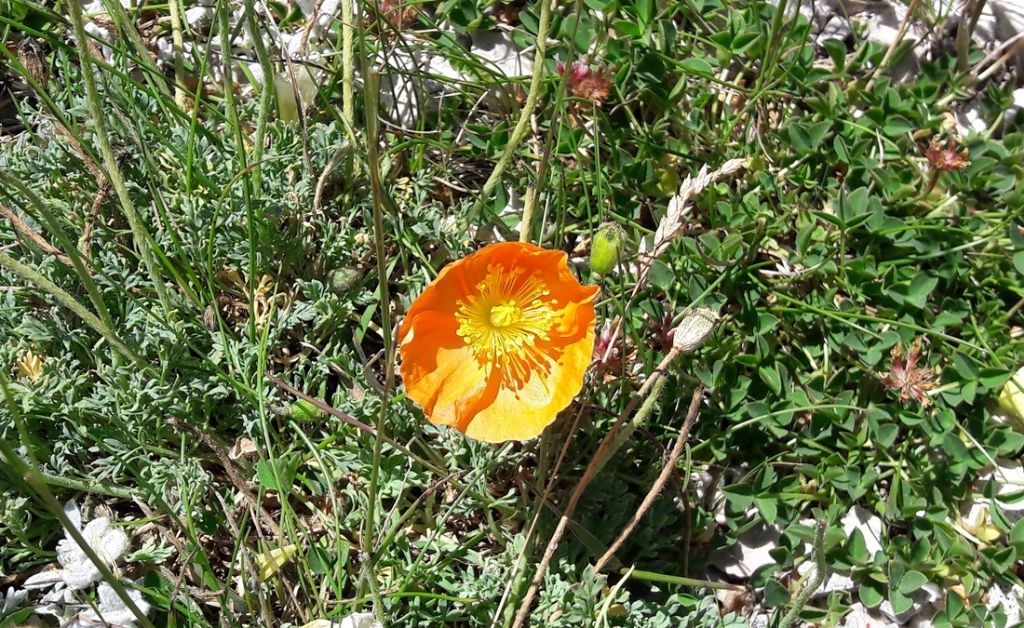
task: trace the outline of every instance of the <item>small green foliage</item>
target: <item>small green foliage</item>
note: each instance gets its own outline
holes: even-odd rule
[[[674,362],[650,419],[618,448],[584,494],[540,588],[532,619],[537,626],[739,627],[791,609],[808,622],[839,626],[852,605],[909,614],[938,587],[945,598],[929,607],[938,626],[1005,625],[1006,610],[985,606],[993,585],[1011,590],[1024,553],[1024,523],[1014,515],[1024,495],[1000,476],[1019,467],[1024,435],[1011,377],[1024,363],[1024,127],[1011,115],[1014,85],[1000,76],[972,86],[957,71],[952,46],[921,57],[916,72],[900,77],[890,70],[911,52],[905,42],[877,72],[886,50],[860,33],[817,41],[817,24],[766,3],[583,0],[554,7],[538,100],[526,135],[490,197],[478,192],[509,143],[528,84],[472,53],[498,31],[533,56],[541,5],[461,0],[415,3],[411,24],[382,24],[366,6],[354,31],[373,63],[404,54],[444,61],[463,78],[448,79],[433,65],[385,69],[421,92],[406,125],[381,97],[381,212],[391,301],[381,302],[363,109],[351,127],[340,117],[344,54],[336,20],[309,67],[320,70],[301,115],[279,80],[274,88],[290,114],[280,117],[270,91],[240,86],[227,93],[212,56],[185,54],[186,108],[174,103],[171,65],[153,73],[148,45],[170,35],[169,5],[148,3],[111,18],[115,41],[96,41],[99,102],[86,98],[82,61],[66,34],[66,19],[43,4],[0,0],[0,169],[44,201],[43,211],[18,185],[0,187],[0,202],[51,247],[77,246],[89,267],[78,270],[1,217],[3,254],[36,274],[0,269],[0,359],[11,396],[0,404],[0,436],[40,469],[54,493],[110,512],[133,541],[126,560],[159,625],[300,624],[376,608],[389,625],[490,625],[512,617],[575,484],[604,435],[671,347],[683,312],[701,306],[722,313],[720,326],[704,345]],[[602,287],[596,305],[601,362],[546,442],[490,447],[433,425],[386,380],[394,370],[385,340],[414,299],[448,262],[513,233],[522,217],[521,198],[532,201],[534,242],[567,252],[573,269]],[[54,562],[62,529],[20,477],[0,468],[0,578],[22,578]],[[708,389],[687,447],[663,491],[616,554],[621,565],[595,574],[592,564],[630,521],[661,469],[697,381]],[[732,601],[684,578],[722,581],[720,559],[760,532],[770,535],[770,561],[741,579],[751,589]],[[808,519],[826,519],[826,573],[848,577],[852,587],[796,605],[813,536]],[[940,172],[927,148],[948,146],[948,115],[976,103],[991,130],[957,138]],[[124,180],[126,199],[100,185],[93,164],[102,163],[93,111],[98,103]],[[272,3],[277,26],[290,37],[310,24],[295,3]],[[253,558],[290,545],[289,560],[268,583],[258,581]],[[672,206],[680,211],[679,237],[651,261],[660,221]],[[607,81],[607,94],[587,97],[572,89],[573,63]],[[45,93],[34,93],[20,44],[42,47]],[[733,158],[745,167],[684,198],[688,184]],[[149,233],[152,273],[124,212],[128,201]],[[373,426],[383,407],[385,443],[375,459],[374,438],[341,416]],[[96,316],[88,321],[40,287],[45,280]],[[339,411],[329,414],[271,382],[268,374]],[[874,518],[870,525],[843,523],[855,507]],[[10,609],[0,625],[26,622],[25,609]],[[246,24],[227,34],[241,50]],[[613,346],[607,331],[616,319],[623,323]]]

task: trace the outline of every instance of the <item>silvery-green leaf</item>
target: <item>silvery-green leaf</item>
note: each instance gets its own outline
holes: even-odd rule
[[[81,513],[78,505],[74,500],[70,500],[65,503],[63,510],[65,514],[74,526],[76,528],[81,529]]]
[[[59,583],[63,582],[61,570],[57,569],[47,569],[31,576],[22,585],[25,590],[33,590],[50,588]]]

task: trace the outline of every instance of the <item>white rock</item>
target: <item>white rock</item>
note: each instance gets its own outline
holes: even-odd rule
[[[971,103],[964,108],[957,111],[955,115],[958,133],[963,136],[967,136],[971,133],[983,133],[987,130],[988,126],[982,115],[980,104],[976,103]]]
[[[841,520],[844,532],[848,538],[855,530],[859,530],[864,537],[865,545],[870,556],[874,557],[877,552],[884,551],[881,541],[882,535],[882,519],[875,514],[859,506],[855,506]]]
[[[842,41],[847,39],[852,34],[852,30],[849,21],[840,15],[833,15],[825,24],[816,38],[816,42],[820,47],[826,40],[835,39]]]
[[[747,578],[759,569],[765,566],[775,564],[775,560],[768,553],[775,549],[781,536],[781,531],[778,526],[767,526],[762,523],[758,523],[742,534],[734,545],[726,549],[713,551],[709,557],[709,563],[733,578]]]
[[[1022,613],[1022,599],[1024,599],[1024,587],[1018,584],[1014,584],[1008,592],[997,584],[992,586],[987,592],[985,605],[988,610],[992,611],[1000,607],[1007,618],[1007,626],[1013,626],[1020,625],[1024,619],[1024,613]]]
[[[885,599],[879,606],[879,611],[884,617],[901,625],[911,625],[912,620],[919,623],[926,621],[930,622],[937,609],[937,604],[944,600],[944,591],[936,584],[929,582],[910,595],[913,604],[907,611],[897,615],[889,601]]]
[[[1024,110],[1024,88],[1018,88],[1011,93],[1012,105],[1008,108],[1005,119],[1008,125],[1012,125],[1015,121],[1014,119]],[[998,412],[1000,418],[1007,422],[1012,421],[1011,426],[1018,431],[1024,431],[1021,428],[1021,421],[1013,417],[1008,417]]]
[[[417,129],[421,109],[420,104],[420,94],[415,81],[400,73],[395,72],[380,77],[379,87],[380,93],[380,99],[384,107],[385,115],[389,121],[406,129]]]
[[[340,628],[383,628],[383,624],[374,617],[373,613],[354,613],[343,618],[340,624]]]
[[[360,612],[351,614],[345,617],[338,622],[322,619],[315,620],[303,625],[301,628],[383,628],[383,624],[371,613]]]
[[[487,70],[499,77],[515,78],[531,75],[533,68],[532,55],[523,55],[507,33],[494,31],[475,34],[470,51],[484,66]],[[514,86],[510,83],[493,86],[484,98],[484,102],[490,109],[517,109]]]
[[[110,586],[106,583],[102,583],[98,586],[97,593],[99,602],[96,610],[90,609],[80,614],[76,622],[70,625],[85,628],[92,628],[99,624],[104,623],[121,628],[134,628],[136,624],[136,616]],[[140,591],[128,588],[127,592],[128,596],[136,606],[144,615],[148,615],[150,611],[150,606],[144,599]]]
[[[1015,495],[1024,490],[1024,466],[1020,462],[1004,459],[996,459],[997,465],[978,477],[971,495],[960,504],[960,514],[966,525],[975,526],[989,523],[989,513],[992,508],[992,500],[983,496],[989,483],[994,483],[996,503],[1008,521],[1013,523],[1024,518],[1024,500],[1010,501],[998,499],[998,497]]]
[[[186,23],[193,29],[197,31],[205,31],[212,25],[216,10],[212,7],[202,6],[196,6],[186,10],[184,15]]]
[[[974,39],[982,44],[999,44],[1007,41],[1024,31],[1024,5],[1018,0],[991,0],[985,4],[979,17],[974,32]]]
[[[750,628],[768,628],[770,621],[770,615],[764,613],[760,613],[754,615],[750,618],[749,623]]]
[[[882,617],[877,613],[867,608],[862,603],[854,603],[849,608],[849,612],[844,616],[843,621],[838,628],[898,628],[898,625]]]
[[[508,200],[506,204],[498,213],[499,219],[479,226],[474,229],[470,228],[470,233],[475,233],[474,240],[481,243],[503,242],[508,240],[509,229],[504,226],[504,222],[500,221],[500,217],[511,215],[521,216],[525,206],[521,193],[515,187],[505,187]],[[512,226],[512,231],[518,232],[522,225],[521,221]]]
[[[470,52],[491,69],[502,76],[511,77],[519,77],[526,76],[532,73],[532,56],[523,55],[507,33],[499,31],[488,31],[474,34]]]

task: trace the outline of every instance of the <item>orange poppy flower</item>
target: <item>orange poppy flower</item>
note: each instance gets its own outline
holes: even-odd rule
[[[414,302],[399,330],[401,373],[408,396],[422,406],[430,422],[455,427],[471,438],[492,442],[529,439],[538,436],[578,394],[593,351],[595,318],[593,303],[598,287],[581,285],[568,269],[565,253],[522,243],[497,243],[448,265]]]

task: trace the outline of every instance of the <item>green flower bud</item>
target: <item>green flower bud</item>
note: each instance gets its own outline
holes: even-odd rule
[[[322,412],[315,406],[311,403],[303,399],[299,399],[292,404],[288,410],[288,415],[295,420],[301,422],[308,422],[317,420],[322,416]]]
[[[590,267],[592,272],[600,275],[604,275],[611,271],[619,259],[625,238],[625,232],[621,227],[615,224],[607,224],[600,228],[593,237],[591,245]]]

